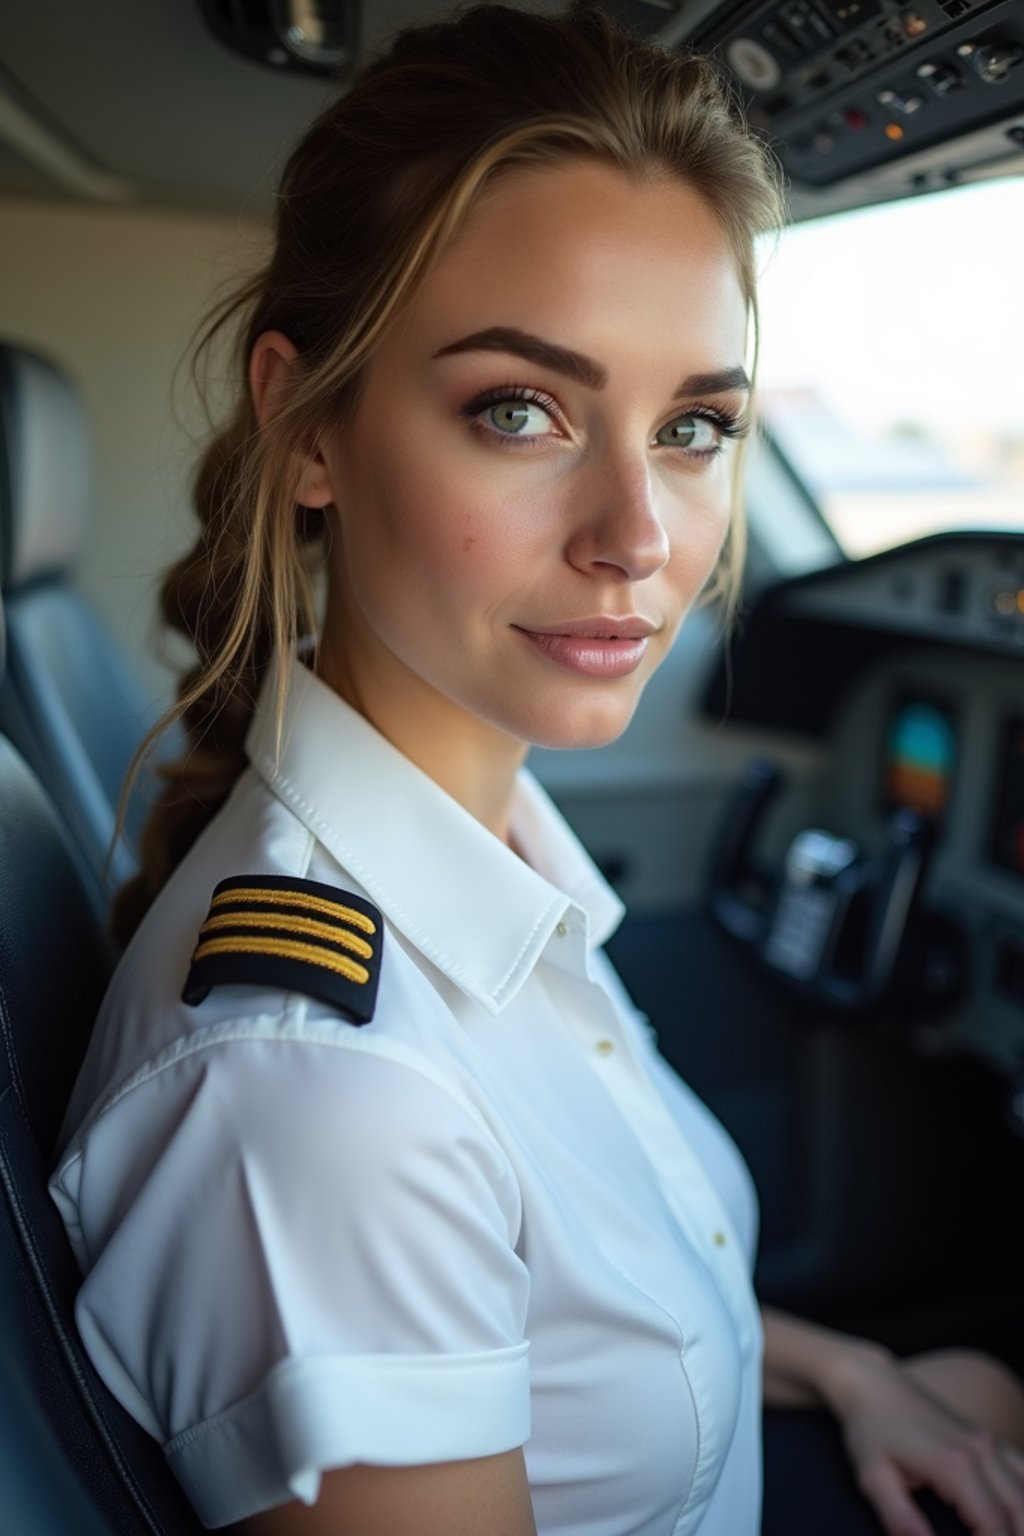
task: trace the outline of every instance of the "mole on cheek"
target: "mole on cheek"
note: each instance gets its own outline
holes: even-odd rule
[[[474,536],[468,535],[464,538],[462,545],[463,552],[468,552],[476,541]]]

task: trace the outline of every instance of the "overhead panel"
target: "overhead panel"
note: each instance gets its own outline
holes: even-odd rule
[[[1004,154],[1008,163],[1024,154],[1024,6],[1017,0],[805,0],[757,0],[754,4],[728,8],[726,23],[712,18],[694,30],[690,42],[717,55],[740,84],[751,121],[770,138],[789,177],[797,187],[821,188],[916,155],[939,144],[1006,123],[1005,134],[986,137],[986,154],[996,161]]]

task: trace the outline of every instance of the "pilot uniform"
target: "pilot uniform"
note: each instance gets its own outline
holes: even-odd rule
[[[274,668],[264,682],[246,745],[249,767],[150,910],[115,973],[71,1105],[52,1189],[85,1276],[77,1304],[78,1325],[99,1372],[120,1401],[156,1437],[204,1523],[214,1528],[295,1497],[314,1502],[323,1470],[354,1463],[409,1465],[485,1456],[523,1445],[539,1533],[553,1536],[756,1536],[760,1507],[760,1319],[750,1285],[757,1213],[750,1177],[731,1139],[661,1058],[602,950],[623,908],[530,773],[517,776],[509,850],[293,656],[284,731],[276,737]]]

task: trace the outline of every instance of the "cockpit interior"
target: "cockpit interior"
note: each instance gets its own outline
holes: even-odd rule
[[[795,283],[761,312],[765,360],[775,356],[745,483],[749,541],[742,604],[731,626],[713,607],[695,609],[623,737],[595,753],[534,751],[530,763],[629,909],[608,951],[666,1055],[731,1131],[753,1170],[762,1208],[757,1284],[765,1300],[908,1352],[951,1343],[984,1348],[1024,1372],[1024,788],[1024,322],[1019,277],[1024,214],[1024,2],[998,0],[605,0],[614,17],[637,34],[712,54],[785,171],[794,240],[833,230],[835,256],[807,257],[815,289]],[[217,283],[261,248],[283,153],[351,68],[403,24],[437,8],[379,0],[63,0],[3,7],[0,28],[0,1025],[2,1029],[0,1455],[11,1536],[168,1536],[200,1530],[150,1445],[92,1374],[72,1325],[76,1273],[44,1185],[54,1137],[114,956],[103,932],[104,905],[135,864],[150,782],[144,774],[113,842],[119,786],[138,743],[169,700],[180,659],[153,642],[155,576],[183,541],[195,423],[173,436],[172,374]],[[986,421],[974,422],[961,466],[941,481],[913,409],[921,381],[943,354],[960,380],[989,359],[1004,413],[992,459],[979,468]],[[843,382],[827,397],[785,369],[790,341],[827,360],[839,329],[860,340],[854,365],[884,381],[898,402],[888,438],[849,434],[823,469]],[[880,220],[934,207],[978,241],[976,266],[936,236],[886,235]],[[947,510],[968,482],[981,489],[980,511]],[[898,338],[888,305],[908,313],[917,329]]]

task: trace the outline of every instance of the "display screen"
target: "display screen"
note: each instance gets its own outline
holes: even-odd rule
[[[942,815],[950,796],[956,751],[956,739],[950,710],[933,702],[913,698],[901,700],[893,712],[886,734],[883,779],[883,803],[886,811],[907,808],[926,818],[936,820]]]
[[[991,851],[994,862],[1024,876],[1024,718],[1013,718],[1007,722],[1004,737],[1001,769]]]

